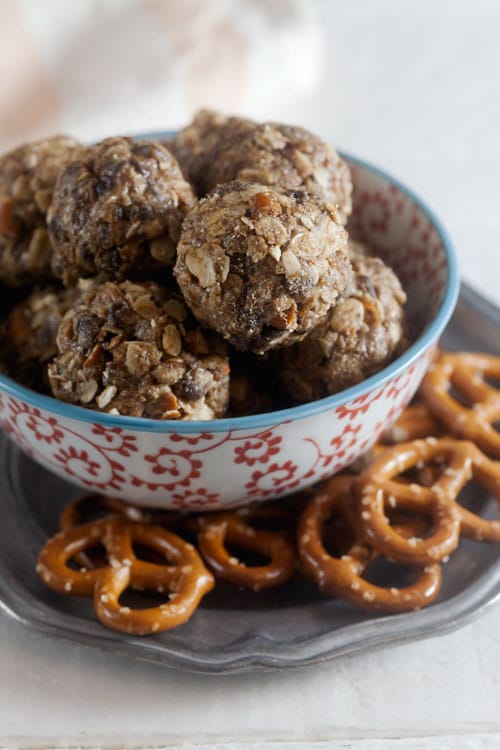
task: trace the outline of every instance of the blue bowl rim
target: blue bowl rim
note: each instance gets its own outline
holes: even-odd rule
[[[364,160],[342,151],[341,155],[349,162],[370,172],[393,184],[416,204],[433,226],[441,240],[447,262],[448,274],[444,297],[437,315],[417,340],[396,360],[379,372],[358,384],[340,392],[312,402],[279,410],[242,417],[232,417],[203,421],[159,420],[110,414],[94,411],[60,401],[52,397],[43,395],[17,383],[9,377],[0,374],[0,390],[11,396],[21,399],[34,407],[70,419],[92,423],[98,423],[108,428],[120,428],[142,432],[190,434],[203,432],[218,433],[226,431],[264,429],[287,421],[304,419],[335,408],[360,397],[375,388],[380,387],[390,379],[402,373],[436,341],[452,315],[458,296],[460,284],[457,260],[451,239],[441,222],[427,204],[409,188],[384,170]],[[164,132],[137,136],[141,138],[168,138],[172,133]]]

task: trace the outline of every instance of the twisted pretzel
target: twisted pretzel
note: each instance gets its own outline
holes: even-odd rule
[[[219,578],[256,592],[279,586],[290,580],[294,573],[294,565],[295,549],[285,533],[255,528],[247,523],[237,511],[217,514],[199,519],[200,529],[198,536],[199,549],[206,563]],[[258,553],[271,559],[267,565],[246,565],[230,554],[227,548],[227,544]]]
[[[114,514],[132,521],[138,521],[145,520],[143,512],[139,508],[130,505],[121,500],[96,493],[89,493],[77,496],[67,504],[60,515],[59,524],[60,529],[64,530],[78,526],[91,520],[93,516],[104,516]],[[74,559],[79,565],[90,569],[104,566],[106,562],[106,555],[96,550],[82,551],[74,555]]]
[[[500,418],[500,390],[487,383],[485,377],[500,381],[500,358],[488,354],[468,353],[446,353],[441,355],[430,367],[421,385],[421,392],[433,413],[456,435],[473,441],[485,452],[500,459],[500,432],[493,426]],[[469,407],[459,402],[451,392],[452,388],[473,404]]]
[[[478,540],[500,541],[500,521],[488,521],[460,506],[456,501],[461,490],[469,480],[474,479],[491,492],[500,502],[500,466],[486,457],[472,443],[445,438],[440,439],[428,438],[394,446],[379,456],[357,479],[356,486],[359,497],[359,516],[361,527],[366,539],[389,558],[399,562],[426,565],[446,558],[458,545],[460,530],[465,535]],[[433,523],[433,532],[428,536],[406,538],[392,527],[386,513],[388,507],[429,515]],[[427,461],[436,461],[444,467],[437,480],[429,487],[397,480],[398,476],[415,466]]]
[[[131,522],[117,517],[110,517],[61,531],[47,542],[39,556],[37,571],[46,585],[56,591],[93,597],[95,611],[102,623],[115,630],[137,635],[149,634],[174,628],[187,621],[196,609],[203,595],[213,588],[214,580],[193,547],[174,534],[160,527]],[[120,605],[119,598],[126,588],[170,593],[169,601],[156,607],[144,609],[134,609]],[[69,567],[68,562],[78,554],[99,543],[106,548],[108,565],[100,568],[76,570]],[[133,544],[142,544],[160,554],[166,562],[161,565],[138,559],[133,550]]]
[[[365,577],[369,569],[369,565],[379,554],[364,541],[355,520],[352,503],[355,477],[348,475],[338,475],[331,479],[305,507],[299,519],[297,536],[299,553],[306,568],[324,593],[340,597],[366,609],[388,612],[399,612],[418,609],[430,604],[438,594],[441,584],[441,568],[437,563],[423,567],[415,564],[410,564],[415,576],[414,584],[400,588],[379,586],[369,582]],[[323,538],[326,521],[334,514],[340,515],[346,523],[353,538],[349,549],[340,557],[334,557],[325,549]],[[416,528],[411,521],[405,520],[398,528],[401,534],[414,534]]]
[[[82,524],[90,520],[92,516],[101,515],[117,514],[124,518],[134,521],[141,521],[145,519],[142,510],[123,501],[118,499],[109,497],[98,493],[88,493],[79,495],[67,504],[60,515],[59,524],[61,530],[74,527]]]

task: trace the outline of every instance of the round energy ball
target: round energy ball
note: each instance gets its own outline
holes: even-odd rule
[[[55,184],[60,173],[68,163],[80,157],[84,150],[83,146],[71,138],[60,135],[21,146],[0,157],[0,279],[8,286],[15,287],[30,283],[41,283],[53,277],[51,262],[53,253],[46,226],[46,215],[51,202]]]
[[[277,186],[290,189],[302,189],[321,196],[336,206],[341,222],[345,224],[352,210],[352,182],[349,168],[332,147],[304,128],[269,122],[258,124],[236,117],[227,118],[203,109],[195,118],[192,124],[180,132],[174,141],[174,149],[184,170],[197,187],[200,195],[204,195],[218,185],[234,180]]]
[[[17,381],[36,390],[48,392],[47,364],[57,352],[56,341],[57,330],[63,316],[79,297],[79,289],[57,289],[53,287],[46,287],[36,289],[24,300],[11,309],[5,320],[2,331],[1,358],[9,375]]]
[[[193,209],[185,220],[177,251],[177,259],[174,273],[186,301],[200,322],[219,333],[238,349],[261,354],[278,345],[288,345],[301,338],[325,316],[330,308],[344,292],[351,280],[351,265],[347,255],[347,236],[332,205],[320,198],[304,192],[235,181],[219,186]]]
[[[396,275],[381,259],[372,257],[359,257],[352,261],[354,273],[354,284],[347,294],[331,309],[326,319],[303,340],[291,348],[276,353],[275,364],[279,380],[291,397],[297,401],[304,402],[318,399],[350,387],[383,368],[403,348],[405,321],[404,307],[406,296]]]
[[[49,233],[55,249],[54,270],[68,286],[74,284],[78,276],[88,276],[103,272],[108,278],[120,280],[130,276],[144,277],[174,264],[176,246],[183,218],[196,201],[193,189],[183,176],[175,158],[160,143],[117,137],[107,139],[87,150],[84,158],[69,165],[62,173],[56,187],[48,215]]]
[[[64,401],[109,413],[160,419],[212,419],[225,415],[229,396],[229,367],[223,342],[204,334],[190,315],[181,298],[152,282],[137,283],[126,282],[105,282],[89,290],[62,320],[57,333],[57,355],[49,366],[49,380],[53,395]]]
[[[250,120],[233,116],[226,116],[220,113],[206,109],[202,109],[195,116],[192,122],[175,134],[170,144],[170,148],[177,159],[184,173],[195,186],[200,196],[206,195],[216,184],[213,179],[214,162],[219,160],[221,154],[225,149],[249,136],[256,127],[256,123]]]

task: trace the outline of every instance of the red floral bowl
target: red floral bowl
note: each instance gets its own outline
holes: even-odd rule
[[[362,383],[337,394],[300,406],[253,416],[201,422],[158,421],[98,413],[55,400],[29,390],[5,376],[0,376],[0,423],[4,431],[26,453],[47,468],[83,488],[95,490],[141,505],[190,510],[217,509],[284,496],[338,472],[371,446],[382,432],[394,421],[413,396],[427,368],[440,335],[454,310],[460,284],[453,247],[438,220],[422,201],[398,181],[378,169],[355,158],[346,156],[352,169],[354,186],[354,211],[351,223],[356,235],[365,240],[396,271],[408,295],[408,313],[417,324],[418,338],[400,358]]]

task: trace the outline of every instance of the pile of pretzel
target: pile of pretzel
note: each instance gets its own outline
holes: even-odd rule
[[[496,427],[500,418],[500,391],[490,381],[500,382],[500,358],[484,354],[440,353],[425,376],[416,403],[408,408],[366,459],[364,468],[339,474],[320,486],[289,499],[229,511],[191,515],[141,509],[100,495],[87,495],[72,501],[61,515],[61,531],[48,541],[40,553],[37,570],[43,581],[55,591],[92,597],[97,617],[108,627],[133,634],[147,634],[171,629],[189,620],[204,595],[221,579],[255,592],[283,585],[298,575],[315,582],[324,595],[338,597],[367,609],[388,612],[400,612],[422,608],[434,601],[440,590],[443,564],[457,547],[461,535],[479,541],[500,542],[500,520],[488,520],[464,508],[456,499],[471,480],[483,487],[500,503],[500,435]],[[411,581],[400,587],[371,581],[375,561],[383,559],[409,568]],[[143,609],[121,604],[119,600],[127,589],[152,592],[161,602]],[[260,558],[246,563],[240,558],[249,554]]]

